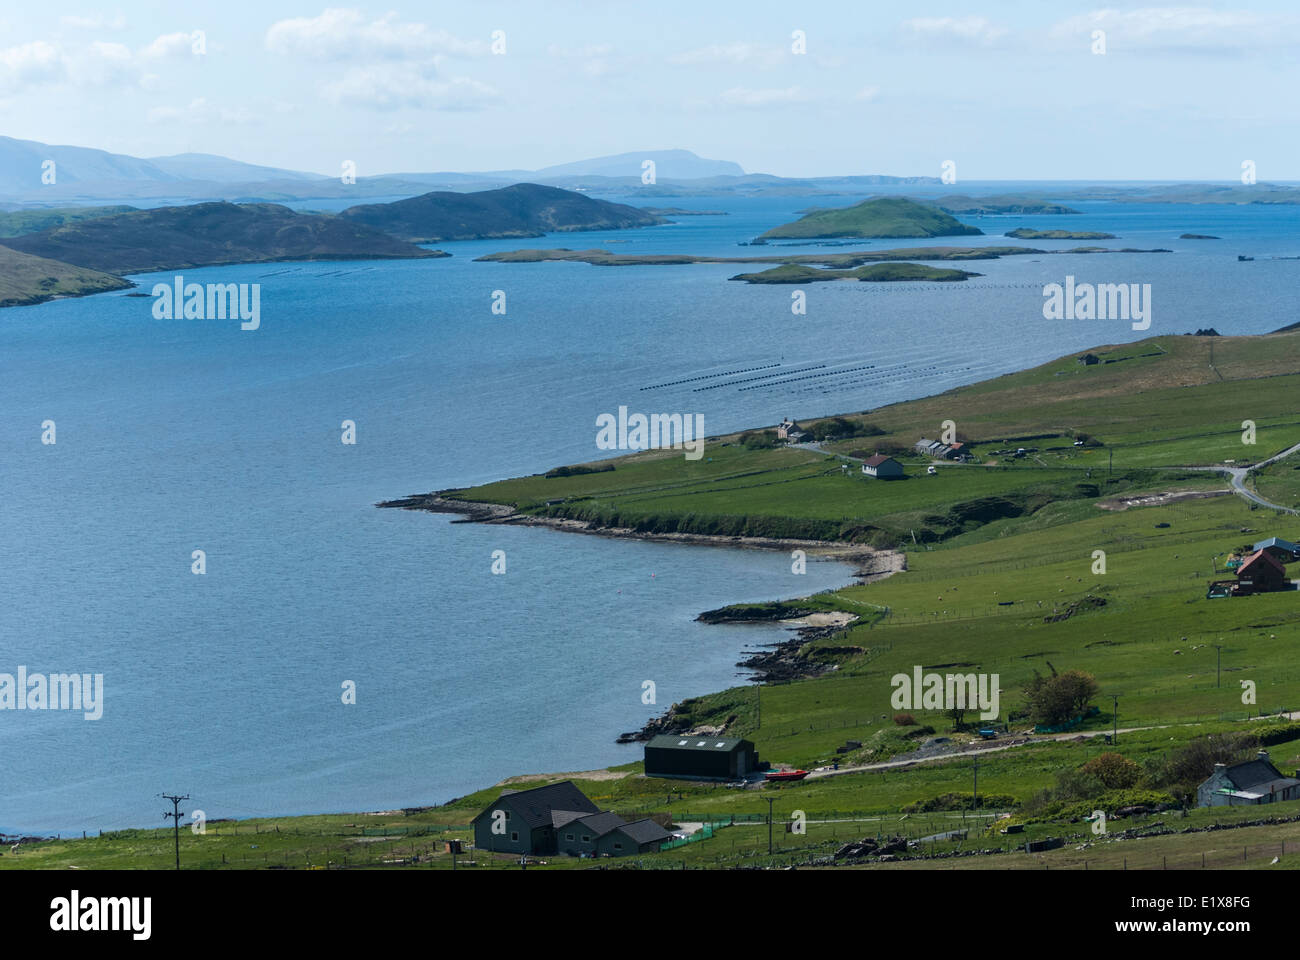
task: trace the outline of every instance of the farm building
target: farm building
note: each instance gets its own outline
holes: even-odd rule
[[[1095,354],[1089,353],[1077,357],[1077,363],[1084,365],[1095,365],[1100,363],[1100,359]]]
[[[1254,544],[1254,552],[1264,551],[1282,564],[1289,563],[1300,559],[1300,546],[1277,537],[1272,537]]]
[[[806,434],[796,422],[787,418],[782,421],[777,427],[777,435],[778,439],[787,440],[792,442],[796,442],[804,438]]]
[[[887,455],[877,454],[863,461],[862,468],[862,473],[867,476],[882,478],[892,478],[901,477],[905,474],[902,465]]]
[[[630,823],[613,813],[601,813],[560,822],[557,828],[557,853],[575,856],[618,856],[657,851],[662,843],[672,839],[672,835],[652,819],[642,819]]]
[[[735,779],[744,777],[758,770],[758,756],[753,743],[745,739],[695,736],[660,735],[647,742],[645,749],[645,776],[685,779]]]
[[[1284,776],[1271,762],[1267,751],[1261,749],[1254,760],[1231,765],[1216,764],[1212,776],[1198,786],[1198,807],[1261,804],[1300,799],[1300,778]]]
[[[1237,584],[1234,593],[1242,595],[1263,592],[1269,592],[1288,588],[1290,585],[1284,566],[1268,552],[1260,550],[1244,560],[1236,570]]]
[[[569,780],[523,791],[504,790],[494,803],[474,818],[475,844],[478,849],[538,856],[555,854],[616,856],[655,850],[672,836],[654,821],[647,819],[628,822],[612,812],[603,812]]]
[[[923,437],[914,444],[915,451],[921,455],[944,459],[957,460],[966,460],[970,455],[965,442],[957,441],[949,445],[939,441],[933,441]]]

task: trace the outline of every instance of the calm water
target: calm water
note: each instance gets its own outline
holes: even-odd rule
[[[733,683],[743,648],[781,637],[776,627],[702,627],[692,617],[722,603],[800,595],[846,582],[845,567],[821,562],[795,578],[784,554],[627,542],[534,530],[451,523],[448,517],[373,509],[379,499],[505,477],[596,457],[595,416],[618,410],[703,413],[708,433],[918,397],[1094,345],[1214,325],[1221,333],[1261,333],[1292,323],[1299,261],[1236,262],[1236,255],[1300,255],[1300,208],[1088,204],[1082,216],[974,219],[994,244],[1012,226],[1105,230],[1121,235],[1111,246],[1169,247],[1173,254],[1028,257],[968,265],[986,276],[963,285],[812,285],[805,317],[790,314],[790,289],[726,282],[745,266],[626,267],[472,263],[481,253],[532,246],[732,255],[820,249],[736,246],[812,203],[808,200],[655,200],[659,204],[731,211],[646,230],[439,245],[455,257],[436,261],[253,265],[184,271],[187,280],[261,283],[262,329],[243,333],[234,321],[156,321],[149,300],[115,294],[0,311],[0,578],[8,593],[0,617],[0,671],[102,672],[107,690],[103,720],[63,712],[0,712],[0,831],[67,831],[160,823],[158,792],[189,792],[209,817],[388,808],[441,802],[519,772],[583,769],[640,758],[640,751],[611,741],[674,701]],[[1070,273],[1079,281],[1151,283],[1155,319],[1145,335],[1122,321],[1044,322],[1041,287]],[[769,380],[733,385],[727,376],[650,390],[660,384],[765,365]],[[193,549],[207,551],[207,575],[189,573]],[[339,443],[342,420],[357,422],[357,445]],[[657,682],[658,706],[641,704],[641,682]],[[57,445],[38,442],[44,419],[57,422]],[[506,291],[507,316],[491,313],[493,290]],[[356,681],[357,705],[339,702],[344,680]],[[491,553],[506,551],[507,574],[491,574]],[[1219,234],[1223,241],[1176,241],[1181,232]],[[137,278],[146,290],[173,273]]]

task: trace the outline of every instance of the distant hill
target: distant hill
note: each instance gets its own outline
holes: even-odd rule
[[[77,296],[132,287],[131,283],[118,277],[82,267],[34,256],[0,246],[0,307],[36,304],[62,296]]]
[[[0,213],[0,238],[12,237],[37,232],[68,223],[134,211],[135,207],[119,205],[107,206],[24,209]]]
[[[0,136],[0,183],[5,193],[13,195],[50,189],[52,185],[41,182],[46,161],[54,161],[55,185],[104,180],[123,181],[174,181],[178,179],[147,160],[91,148],[53,145]]]
[[[816,210],[796,221],[770,230],[760,236],[760,240],[779,239],[878,238],[903,238],[980,235],[983,231],[961,223],[947,213],[909,199],[898,197],[884,197],[867,200],[852,207]]]
[[[343,220],[385,231],[395,237],[417,242],[514,237],[538,237],[550,232],[617,229],[658,224],[667,222],[636,207],[595,199],[575,192],[529,183],[522,183],[503,188],[472,193],[432,192],[397,202],[351,206],[339,215]]]
[[[442,252],[423,249],[365,225],[329,216],[302,214],[272,203],[241,205],[219,202],[137,211],[72,223],[4,241],[5,246],[26,253],[113,273],[133,273],[233,263],[297,260],[420,258],[448,256]]]
[[[149,158],[151,164],[168,174],[182,180],[195,180],[225,183],[245,183],[257,181],[286,180],[317,181],[331,179],[323,175],[246,163],[216,155],[197,153],[188,153],[175,155]]]
[[[745,170],[735,162],[705,159],[686,149],[631,152],[556,165],[533,171],[532,179],[545,179],[574,176],[579,177],[599,176],[606,177],[642,177],[644,160],[654,161],[656,179],[694,179],[722,176],[745,176]]]

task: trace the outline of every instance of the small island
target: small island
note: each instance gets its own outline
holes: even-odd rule
[[[965,225],[941,210],[900,197],[885,197],[868,200],[848,208],[818,209],[791,223],[776,227],[760,235],[757,239],[761,241],[776,239],[894,238],[921,238],[951,236],[982,235],[982,230]]]
[[[1178,238],[1185,240],[1218,240],[1222,238],[1216,236],[1190,233],[1184,233]]]
[[[642,211],[653,216],[661,217],[680,216],[725,216],[729,215],[726,211],[714,210],[691,210],[675,207],[641,207]]]
[[[1024,228],[1019,228],[1006,233],[1005,236],[1020,239],[1088,240],[1116,239],[1116,235],[1110,233],[1093,231],[1039,230]]]
[[[819,268],[802,264],[789,263],[757,273],[739,274],[728,279],[755,284],[793,284],[837,280],[855,280],[865,282],[932,281],[943,282],[963,281],[981,274],[956,269],[937,268],[915,263],[875,263],[848,270]]]

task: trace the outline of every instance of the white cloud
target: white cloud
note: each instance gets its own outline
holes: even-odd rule
[[[266,47],[272,52],[322,60],[352,59],[361,60],[397,60],[423,58],[437,54],[453,56],[473,56],[487,54],[489,44],[485,41],[467,41],[442,30],[434,30],[420,22],[399,22],[393,12],[369,22],[360,10],[329,7],[316,17],[290,18],[272,24],[265,37]]]
[[[672,56],[670,62],[681,65],[714,64],[718,63],[749,64],[765,67],[775,66],[784,60],[787,51],[780,47],[767,47],[740,41],[721,44],[713,44]]]
[[[1201,7],[1149,7],[1125,11],[1104,9],[1073,17],[1057,23],[1050,32],[1058,39],[1088,37],[1094,29],[1106,31],[1109,49],[1191,49],[1204,50],[1286,45],[1295,45],[1300,34],[1300,18],[1290,15],[1263,15],[1245,11],[1224,11]]]
[[[446,110],[474,110],[482,107],[496,99],[496,93],[491,87],[468,78],[458,77],[443,80],[427,70],[408,64],[383,64],[349,69],[340,79],[323,85],[321,93],[325,99],[334,104],[359,106],[375,109],[397,109],[405,107]]]
[[[155,59],[171,56],[183,55],[188,56],[193,54],[193,37],[191,33],[183,32],[177,32],[158,36],[146,47],[140,51],[140,55],[145,58]]]
[[[152,123],[183,123],[208,125],[216,123],[231,125],[242,125],[257,122],[261,120],[244,108],[233,109],[212,106],[205,98],[196,98],[184,107],[157,107],[150,110],[147,116],[148,121]]]
[[[59,48],[47,42],[36,41],[0,50],[0,91],[16,92],[36,84],[54,82],[64,79],[66,75],[66,64]]]
[[[968,16],[959,18],[947,17],[915,18],[903,21],[902,26],[916,35],[933,38],[938,37],[965,41],[987,46],[993,44],[1008,32],[1005,28],[997,26],[982,16]]]
[[[880,87],[872,85],[861,88],[855,95],[854,99],[860,101],[866,101],[873,100],[879,95]]]

